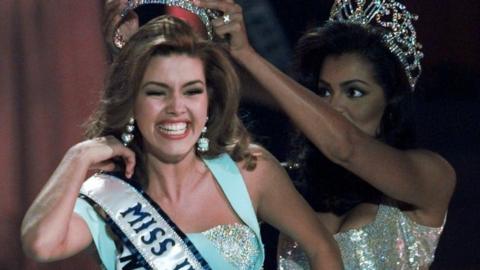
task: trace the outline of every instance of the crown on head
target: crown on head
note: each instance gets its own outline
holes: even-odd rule
[[[214,35],[211,21],[219,17],[220,15],[219,13],[213,10],[196,6],[192,2],[188,0],[128,0],[127,6],[124,9],[121,14],[122,19],[132,10],[140,6],[150,4],[162,4],[167,6],[178,7],[186,10],[198,16],[205,26],[209,39],[213,40]],[[117,29],[115,32],[114,43],[118,48],[122,48],[125,44],[125,40],[120,36]]]
[[[421,50],[422,46],[417,40],[415,29],[412,22],[418,20],[418,16],[410,13],[404,5],[393,0],[335,0],[330,13],[330,21],[335,21],[360,24],[363,25],[378,25],[386,30],[383,38],[386,45],[391,52],[396,55],[405,70],[408,79],[413,92],[416,83],[421,73],[421,66],[420,62],[424,55]]]

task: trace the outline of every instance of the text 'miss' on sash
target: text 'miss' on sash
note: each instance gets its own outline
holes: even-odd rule
[[[80,195],[92,204],[92,201],[103,209],[107,216],[107,223],[115,234],[121,239],[126,249],[117,259],[117,269],[132,269],[143,268],[159,270],[211,270],[209,266],[185,234],[177,227],[160,207],[141,189],[115,176],[108,174],[95,174],[84,183],[80,191]]]

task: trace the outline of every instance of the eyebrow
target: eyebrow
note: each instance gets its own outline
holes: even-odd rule
[[[150,85],[158,86],[164,88],[169,88],[171,87],[167,84],[160,82],[154,81],[150,81],[142,85],[141,89],[142,89]],[[188,82],[183,85],[182,84],[182,88],[186,87],[199,83],[203,85],[205,85],[205,83],[203,81],[199,80],[194,80]]]
[[[369,86],[371,85],[367,82],[363,80],[357,79],[352,79],[354,80],[349,80],[341,83],[341,86],[349,85],[350,84],[355,83],[359,83]]]
[[[319,79],[318,84],[318,85],[322,84],[327,86],[331,88],[331,85],[327,82],[321,79]]]

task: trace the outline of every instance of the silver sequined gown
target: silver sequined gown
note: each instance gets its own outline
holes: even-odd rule
[[[435,250],[437,246],[439,238],[443,229],[443,225],[438,228],[429,227],[418,224],[413,221],[405,214],[395,207],[384,205],[380,205],[374,222],[357,229],[353,229],[333,235],[340,248],[345,270],[351,270],[355,269],[368,270],[401,269],[419,269],[422,267],[428,267],[433,262]],[[279,256],[278,258],[279,270],[289,270],[310,269],[307,258],[296,242],[288,241],[279,246]]]

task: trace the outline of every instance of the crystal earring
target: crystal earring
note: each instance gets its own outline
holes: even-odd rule
[[[133,117],[130,117],[129,121],[125,128],[125,131],[122,133],[121,138],[124,146],[128,146],[130,143],[134,138],[133,132],[135,128],[134,124],[135,122],[135,121]]]
[[[209,149],[209,140],[206,136],[207,129],[206,125],[205,125],[202,130],[201,135],[198,141],[197,142],[197,150],[202,153],[204,153],[208,151]],[[208,117],[207,120],[208,122]]]

